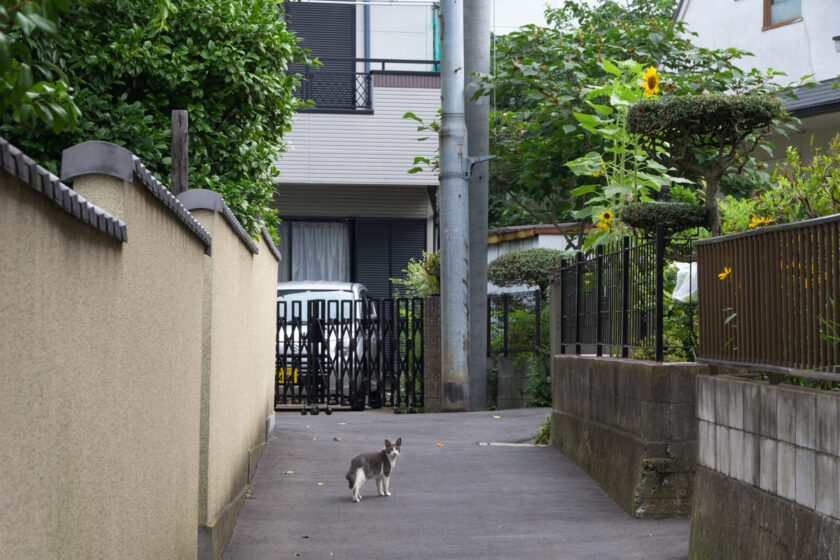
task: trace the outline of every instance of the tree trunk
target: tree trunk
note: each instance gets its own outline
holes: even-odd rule
[[[712,236],[721,236],[721,216],[717,196],[719,188],[719,182],[721,174],[717,173],[713,173],[706,176],[705,203],[709,219],[709,226]]]

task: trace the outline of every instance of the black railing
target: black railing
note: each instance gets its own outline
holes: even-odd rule
[[[293,94],[300,99],[311,100],[315,103],[307,111],[354,112],[369,112],[373,110],[373,74],[390,72],[404,74],[426,74],[439,72],[439,60],[414,60],[363,58],[321,58],[321,68],[307,66],[292,69],[301,74],[301,83]]]
[[[543,343],[547,343],[547,332],[541,332],[547,330],[547,308],[539,290],[496,294],[488,294],[487,307],[487,340],[488,356],[502,355],[506,358],[510,355],[538,351]]]
[[[696,346],[696,297],[678,303],[669,297],[673,286],[666,287],[666,268],[670,262],[694,263],[693,240],[686,237],[668,238],[661,227],[655,237],[633,241],[626,237],[616,244],[599,246],[590,254],[578,253],[574,259],[565,262],[552,281],[552,298],[558,298],[554,307],[557,320],[554,326],[555,351],[562,354],[587,354],[642,358],[663,361],[666,353],[673,359],[693,360]]]

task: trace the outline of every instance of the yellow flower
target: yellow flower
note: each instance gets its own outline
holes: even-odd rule
[[[767,225],[774,222],[776,220],[768,217],[757,218],[753,217],[749,225],[750,228],[758,227],[760,226]]]
[[[600,214],[600,220],[608,224],[612,221],[614,216],[613,215],[609,210],[606,210]]]
[[[644,89],[644,93],[646,97],[650,97],[655,94],[659,93],[659,86],[658,88],[659,79],[656,68],[652,66],[646,70],[641,83]]]
[[[610,226],[608,222],[600,221],[599,221],[596,226],[597,228],[606,233],[610,232]]]
[[[731,268],[729,267],[724,267],[724,271],[723,272],[718,274],[718,279],[723,280],[729,276],[731,272]]]

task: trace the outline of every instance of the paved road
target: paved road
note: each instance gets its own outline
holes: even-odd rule
[[[246,500],[224,558],[228,560],[290,559],[294,558],[335,560],[472,559],[682,559],[687,557],[689,523],[687,519],[639,520],[629,517],[575,465],[553,447],[479,445],[479,442],[522,442],[532,438],[549,409],[522,409],[509,411],[450,414],[395,415],[377,411],[308,416],[285,412],[277,414],[277,426],[261,459],[251,488],[254,498]],[[365,483],[362,502],[354,505],[344,475],[353,456],[362,451],[380,451],[384,439],[403,439],[403,448],[391,478],[392,497],[377,497],[374,481]]]

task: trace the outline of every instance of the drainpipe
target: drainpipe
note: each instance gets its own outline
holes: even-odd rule
[[[371,48],[370,25],[370,5],[366,4],[364,7],[364,58],[369,59],[371,58]],[[365,61],[365,74],[370,75],[370,61]]]

